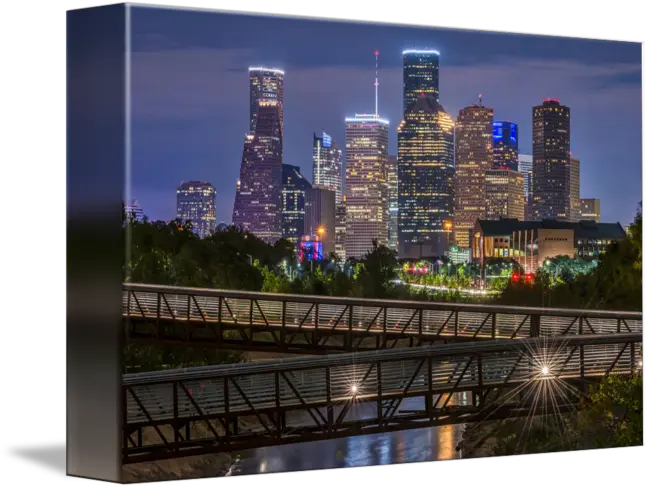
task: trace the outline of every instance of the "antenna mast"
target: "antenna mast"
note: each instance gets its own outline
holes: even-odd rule
[[[374,83],[375,89],[375,116],[378,117],[378,88],[379,84],[378,79],[378,61],[379,51],[375,49],[374,55],[375,53],[375,85]]]

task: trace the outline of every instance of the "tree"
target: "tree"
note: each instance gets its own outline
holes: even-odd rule
[[[391,292],[394,286],[393,281],[397,275],[396,271],[397,265],[396,252],[383,245],[378,245],[375,239],[373,241],[373,247],[365,256],[357,270],[357,282],[359,295],[363,297],[374,298],[380,298],[387,297]]]

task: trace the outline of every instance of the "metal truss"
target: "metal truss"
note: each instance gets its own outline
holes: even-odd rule
[[[482,421],[573,410],[587,384],[611,373],[630,374],[641,372],[642,333],[621,333],[610,335],[569,336],[439,344],[434,346],[293,358],[274,361],[214,366],[124,375],[122,388],[123,410],[123,463],[129,463],[310,441],[440,425]]]
[[[340,298],[200,289],[125,283],[123,287],[123,311],[126,340],[164,344],[185,345],[206,344],[228,349],[313,354],[412,347],[435,342],[471,341],[498,338],[522,338],[544,336],[628,333],[642,331],[642,313],[565,309],[530,308],[520,307]]]

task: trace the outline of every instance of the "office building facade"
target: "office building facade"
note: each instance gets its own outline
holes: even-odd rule
[[[403,112],[404,114],[416,103],[417,99],[420,95],[426,95],[439,101],[439,52],[433,50],[415,49],[403,50],[403,70],[404,102]]]
[[[335,250],[335,239],[336,235],[335,230],[336,223],[335,200],[335,192],[329,188],[324,186],[312,185],[310,190],[307,193],[305,208],[305,217],[304,222],[306,235],[318,236],[323,246],[323,254],[329,254]]]
[[[347,205],[346,198],[344,195],[342,202],[336,206],[335,211],[335,252],[341,262],[345,262],[346,258],[346,252],[345,247],[347,224]]]
[[[388,233],[388,247],[396,252],[398,248],[398,170],[397,155],[388,155],[388,172],[387,176],[388,190],[388,208],[389,212]]]
[[[193,232],[202,238],[209,236],[215,231],[216,223],[216,189],[212,184],[202,181],[190,181],[181,183],[177,190],[176,216],[183,224],[190,221]]]
[[[283,232],[281,211],[282,203],[282,167],[283,149],[280,107],[277,101],[259,101],[254,132],[245,136],[240,174],[234,204],[232,223],[254,234],[266,242],[272,244],[281,238]]]
[[[518,171],[518,129],[517,124],[506,121],[494,121],[492,139],[493,146],[492,163],[491,168],[496,169],[506,169]]]
[[[581,219],[586,220],[591,220],[599,223],[601,218],[600,199],[596,198],[584,198],[580,200]]]
[[[493,152],[492,148],[493,128],[493,109],[482,106],[482,102],[467,107],[460,110],[456,125],[455,136],[456,146],[455,169],[455,214],[453,225],[455,244],[463,248],[469,247],[471,232],[477,219],[485,217],[486,208],[485,189],[486,171],[491,168]]]
[[[581,219],[581,213],[580,184],[580,159],[574,157],[570,157],[570,221],[576,222]]]
[[[375,114],[358,115],[345,119],[346,129],[346,219],[347,223],[345,248],[347,258],[361,258],[372,249],[374,239],[379,244],[388,245],[388,192],[387,175],[388,153],[388,133],[389,123]]]
[[[523,192],[523,175],[516,171],[505,169],[490,169],[486,171],[485,181],[486,219],[491,220],[502,218],[515,218],[522,221],[525,215],[525,200]]]
[[[313,169],[312,176],[313,184],[331,189],[335,192],[335,201],[338,205],[342,200],[343,195],[342,180],[342,150],[332,138],[323,131],[320,138],[314,132],[313,143]]]
[[[300,172],[300,167],[283,163],[282,170],[282,237],[288,240],[296,245],[305,233],[305,210],[307,198],[312,186]]]
[[[561,105],[558,99],[545,99],[542,105],[533,107],[533,129],[532,134],[534,179],[532,199],[532,211],[534,220],[552,219],[562,221],[569,221],[571,212],[570,181],[570,110],[567,106]]]
[[[410,107],[398,129],[398,239],[399,255],[403,258],[418,258],[440,256],[451,246],[451,228],[453,223],[455,194],[454,187],[454,123],[450,116],[440,104],[435,96],[420,95],[415,104]]]

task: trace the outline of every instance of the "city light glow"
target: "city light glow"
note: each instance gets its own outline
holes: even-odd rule
[[[439,56],[440,52],[436,50],[425,50],[411,49],[407,49],[402,52],[403,55],[410,54],[434,54]]]
[[[271,72],[283,75],[286,73],[283,70],[275,68],[268,68],[260,66],[253,66],[248,68],[250,72],[254,71],[258,71]]]

